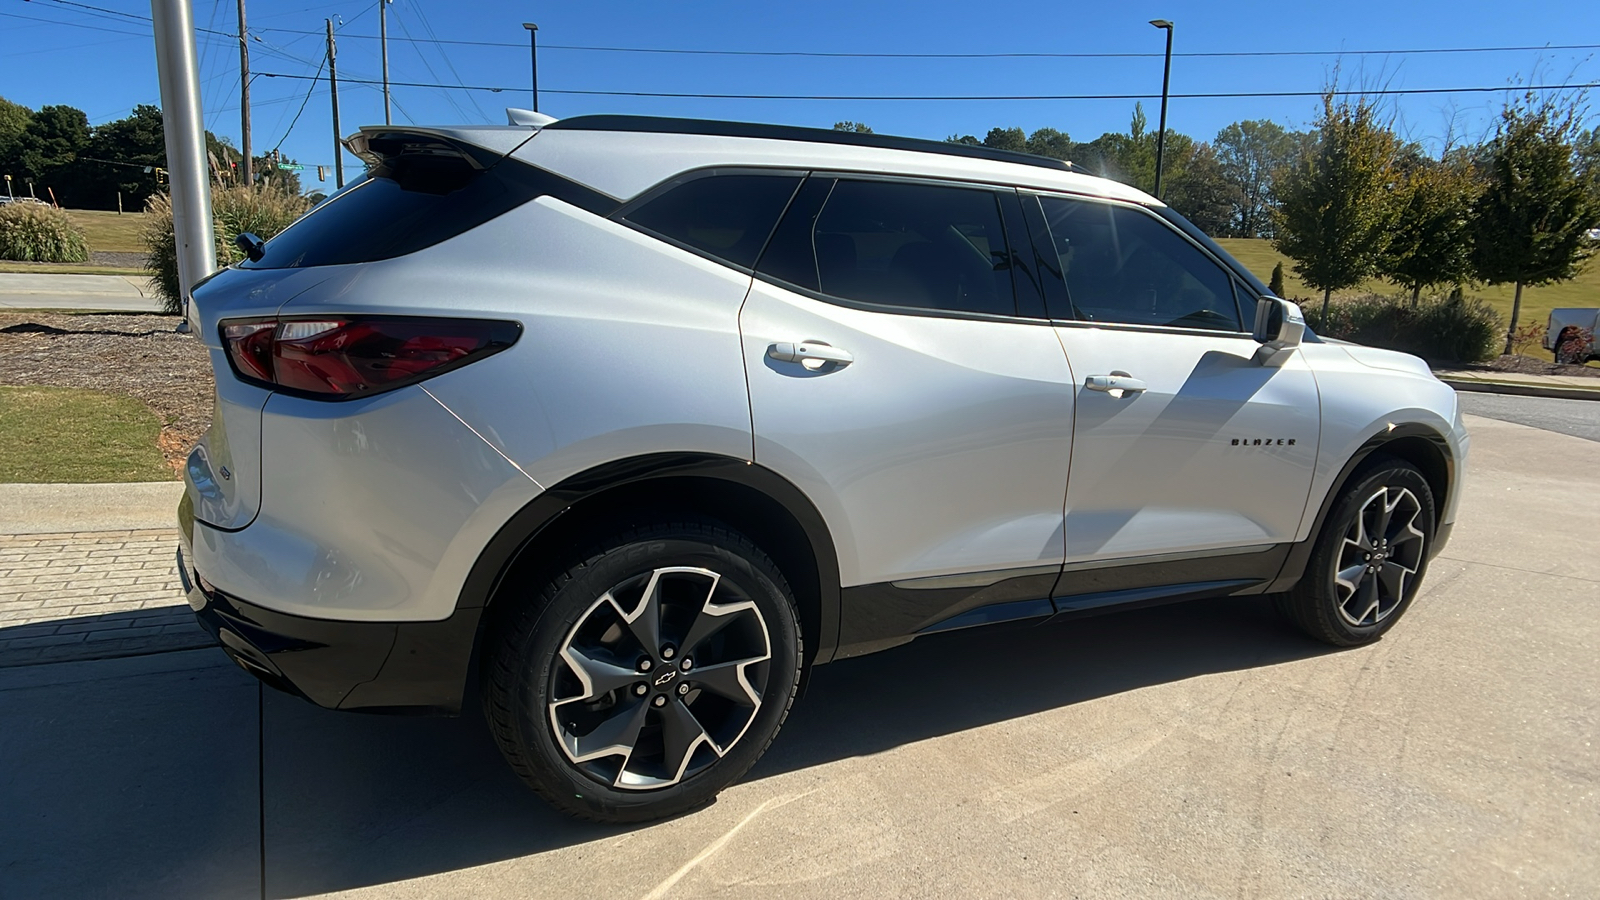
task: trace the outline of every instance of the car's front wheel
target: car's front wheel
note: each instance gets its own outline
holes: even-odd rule
[[[1397,622],[1411,602],[1424,575],[1435,530],[1435,501],[1427,481],[1413,465],[1388,456],[1371,459],[1337,499],[1315,544],[1304,575],[1294,589],[1278,598],[1278,608],[1307,635],[1336,646],[1356,646],[1374,641]]]
[[[618,530],[582,554],[539,592],[502,618],[486,664],[484,702],[490,726],[509,764],[546,800],[569,814],[604,822],[637,822],[671,816],[701,806],[748,770],[771,743],[787,714],[799,681],[802,647],[793,598],[782,573],[752,541],[719,523],[695,519]]]

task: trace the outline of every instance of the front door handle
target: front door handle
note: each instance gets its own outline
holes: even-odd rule
[[[1148,390],[1147,384],[1141,380],[1131,377],[1127,372],[1115,371],[1108,375],[1096,375],[1086,376],[1085,387],[1090,390],[1110,393],[1118,398]]]
[[[845,350],[818,341],[808,341],[799,343],[780,342],[770,345],[766,355],[772,359],[784,362],[798,362],[813,367],[819,367],[824,364],[831,363],[841,367],[851,364],[854,360],[853,355]]]

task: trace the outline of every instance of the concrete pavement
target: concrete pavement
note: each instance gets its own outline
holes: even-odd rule
[[[1434,375],[1460,392],[1500,394],[1575,400],[1600,400],[1600,378],[1572,375],[1552,376],[1493,371],[1436,369]]]
[[[76,310],[147,313],[160,311],[161,302],[148,277],[111,275],[33,274],[0,273],[0,311],[7,309],[35,309]]]
[[[1600,442],[1600,403],[1545,397],[1463,392],[1458,394],[1462,409],[1466,414],[1482,416],[1529,426]]]
[[[398,719],[327,712],[267,690],[258,709],[255,685],[212,650],[0,670],[0,895],[257,896],[263,876],[267,896],[1012,897],[1592,896],[1600,882],[1600,653],[1594,598],[1600,594],[1600,507],[1581,500],[1600,492],[1600,444],[1473,416],[1473,455],[1460,522],[1407,618],[1377,646],[1336,653],[1287,631],[1259,600],[1205,601],[1042,626],[952,633],[821,669],[765,760],[709,809],[650,827],[612,830],[555,816],[502,765],[474,709],[458,720]]]

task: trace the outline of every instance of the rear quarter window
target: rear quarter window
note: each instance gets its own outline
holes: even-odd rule
[[[768,238],[802,179],[797,173],[734,173],[706,175],[669,187],[622,215],[626,221],[684,246],[747,269],[753,267]]]

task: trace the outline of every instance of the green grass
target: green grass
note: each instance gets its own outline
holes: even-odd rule
[[[0,261],[0,274],[78,274],[140,276],[147,277],[151,274],[148,270],[137,268],[98,266],[84,263],[28,263],[13,261]]]
[[[141,401],[128,396],[61,387],[0,387],[0,483],[97,483],[171,480],[174,476],[156,446],[161,426],[155,414]]]
[[[126,212],[120,215],[113,211],[67,210],[68,214],[84,231],[91,249],[95,251],[118,252],[144,252],[144,247],[138,238],[145,219],[143,212]]]
[[[1549,286],[1524,289],[1519,324],[1524,325],[1531,321],[1546,322],[1551,309],[1561,307],[1600,307],[1600,260],[1592,262],[1575,280]],[[1266,239],[1219,239],[1218,243],[1263,281],[1269,281],[1274,264],[1281,261],[1284,265],[1285,287],[1291,298],[1320,304],[1322,293],[1308,287],[1294,275],[1292,261],[1278,253]],[[1466,290],[1469,295],[1481,297],[1501,315],[1503,321],[1509,322],[1514,289],[1510,284]],[[1386,282],[1374,280],[1362,286],[1361,290],[1385,293],[1399,293],[1401,289]]]

